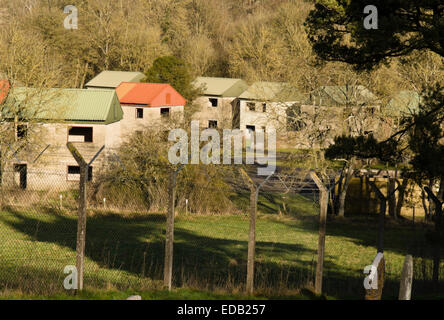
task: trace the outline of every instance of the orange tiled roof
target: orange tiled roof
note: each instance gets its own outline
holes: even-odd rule
[[[116,89],[117,94],[121,104],[142,105],[150,107],[177,106],[184,106],[187,102],[170,84],[146,83],[122,82]]]
[[[10,84],[8,80],[0,80],[0,103],[2,103],[6,97],[8,93],[10,86]]]

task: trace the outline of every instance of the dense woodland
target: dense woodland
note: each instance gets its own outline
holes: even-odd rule
[[[65,30],[63,23],[67,15],[63,11],[65,0],[0,0],[0,72],[7,75],[9,79],[31,86],[80,87],[102,70],[122,70],[147,72],[156,58],[170,55],[183,59],[194,77],[199,75],[243,78],[250,82],[255,80],[291,82],[306,93],[321,85],[363,84],[378,95],[383,101],[387,101],[396,91],[403,89],[421,90],[423,86],[443,81],[442,57],[432,52],[414,52],[407,56],[394,59],[370,72],[355,73],[346,63],[321,61],[314,53],[308,39],[304,25],[307,16],[314,7],[313,1],[294,0],[80,0],[75,3],[79,11],[78,30]]]

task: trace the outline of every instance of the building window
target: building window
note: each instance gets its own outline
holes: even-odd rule
[[[253,125],[248,125],[247,124],[246,129],[251,132],[255,132],[255,126]]]
[[[79,181],[80,179],[80,167],[78,166],[68,166],[68,170],[67,179],[69,181]],[[88,168],[88,177],[87,181],[91,181],[92,179],[93,169],[90,165]]]
[[[217,128],[218,124],[219,123],[215,120],[209,120],[209,128]]]
[[[28,127],[25,123],[24,125],[18,125],[17,128],[17,138],[22,139],[26,138],[27,136]]]
[[[91,127],[71,127],[70,129],[69,127],[68,141],[71,142],[93,142],[93,128]]]
[[[170,114],[170,109],[168,108],[161,108],[160,113],[161,113],[161,117],[168,118],[169,118]]]
[[[136,118],[139,119],[143,119],[143,116],[144,112],[143,108],[136,108]]]
[[[264,114],[267,110],[267,105],[268,104],[264,103],[262,105],[262,112],[264,112]]]
[[[14,164],[14,179],[18,186],[22,189],[26,189],[27,187],[27,165],[25,164]]]
[[[211,104],[212,107],[217,107],[218,105],[218,99],[216,98],[210,98],[209,100]]]
[[[256,104],[253,102],[249,102],[248,101],[247,106],[250,112],[251,111],[255,111],[256,109]]]

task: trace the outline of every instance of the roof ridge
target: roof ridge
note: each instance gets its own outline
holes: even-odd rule
[[[195,79],[200,78],[215,79],[233,80],[244,80],[240,78],[236,78],[222,77],[210,77],[204,76],[200,76]]]

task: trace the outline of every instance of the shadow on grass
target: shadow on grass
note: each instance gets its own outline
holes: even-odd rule
[[[121,271],[137,277],[148,277],[155,280],[161,280],[163,275],[165,219],[164,215],[152,215],[124,217],[116,214],[110,214],[88,216],[85,254],[88,260],[92,260],[97,265],[85,266],[85,278],[104,278],[101,274],[108,269]],[[185,285],[200,287],[211,290],[215,288],[238,289],[242,287],[246,277],[247,241],[242,241],[200,236],[180,228],[175,229],[174,262],[174,285],[179,287]],[[49,212],[34,214],[11,210],[8,217],[0,214],[0,222],[13,228],[33,242],[26,241],[26,245],[36,247],[34,243],[53,243],[75,252],[77,222],[77,218]],[[308,263],[299,262],[297,266],[288,266],[282,263],[266,261],[256,263],[256,287],[264,289],[283,287],[292,287],[297,288],[305,285],[312,278],[313,266]],[[43,273],[48,274],[43,278],[49,280],[48,276],[58,269],[56,278],[58,284],[65,264],[75,264],[75,259],[67,260],[48,268],[48,257],[57,258],[58,252],[41,252],[35,251],[30,259],[35,259],[33,267],[42,266]],[[314,252],[300,245],[269,242],[257,242],[257,254],[263,251],[278,256],[288,253],[308,253],[314,256]],[[112,284],[116,275],[110,272],[108,279]],[[22,271],[16,271],[31,278],[32,274]],[[35,272],[36,277],[40,277],[39,272]],[[5,265],[0,267],[4,273]],[[28,260],[25,265],[33,263]],[[19,265],[18,269],[26,267]],[[17,256],[21,252],[14,252]],[[19,277],[21,282],[24,277]]]
[[[102,288],[106,285],[125,289],[125,286],[140,286],[136,279],[161,280],[163,275],[165,224],[165,215],[133,215],[127,217],[111,213],[88,215],[85,253],[88,259],[85,272],[85,284]],[[178,226],[175,231],[174,262],[174,287],[188,286],[205,290],[224,289],[230,292],[243,290],[246,274],[247,246],[246,241],[201,236]],[[255,269],[255,285],[259,292],[277,292],[302,288],[312,281],[314,277],[316,251],[297,244],[257,241],[257,255],[267,256],[267,260],[258,259]],[[50,243],[67,248],[75,253],[77,224],[76,217],[49,211],[38,213],[26,213],[10,210],[7,215],[0,215],[0,222],[13,228],[32,242],[27,241],[27,245],[34,246],[35,243]],[[60,285],[65,264],[75,264],[74,254],[69,259],[48,268],[48,256],[57,259],[60,252],[55,251],[51,253],[35,251],[30,259],[40,260],[33,264],[28,260],[25,265],[15,265],[15,271],[1,261],[0,269],[2,282],[7,278],[9,287],[23,287],[23,281],[27,279],[34,285],[25,286],[27,290],[33,287],[42,288],[36,279],[45,279],[48,290],[56,290]],[[362,299],[364,295],[362,282],[364,277],[362,273],[336,265],[328,256],[325,263],[324,289],[327,294],[339,298]],[[347,227],[336,221],[327,226],[328,235],[347,236],[362,245],[373,245],[373,229],[366,233],[359,231],[353,223]],[[394,298],[399,284],[388,278],[386,284],[385,297]],[[310,220],[300,222],[309,230],[316,230],[316,224]],[[300,261],[297,256],[302,254],[313,256],[312,261]],[[287,261],[282,261],[283,254],[292,257]],[[20,256],[21,251],[12,253]]]

